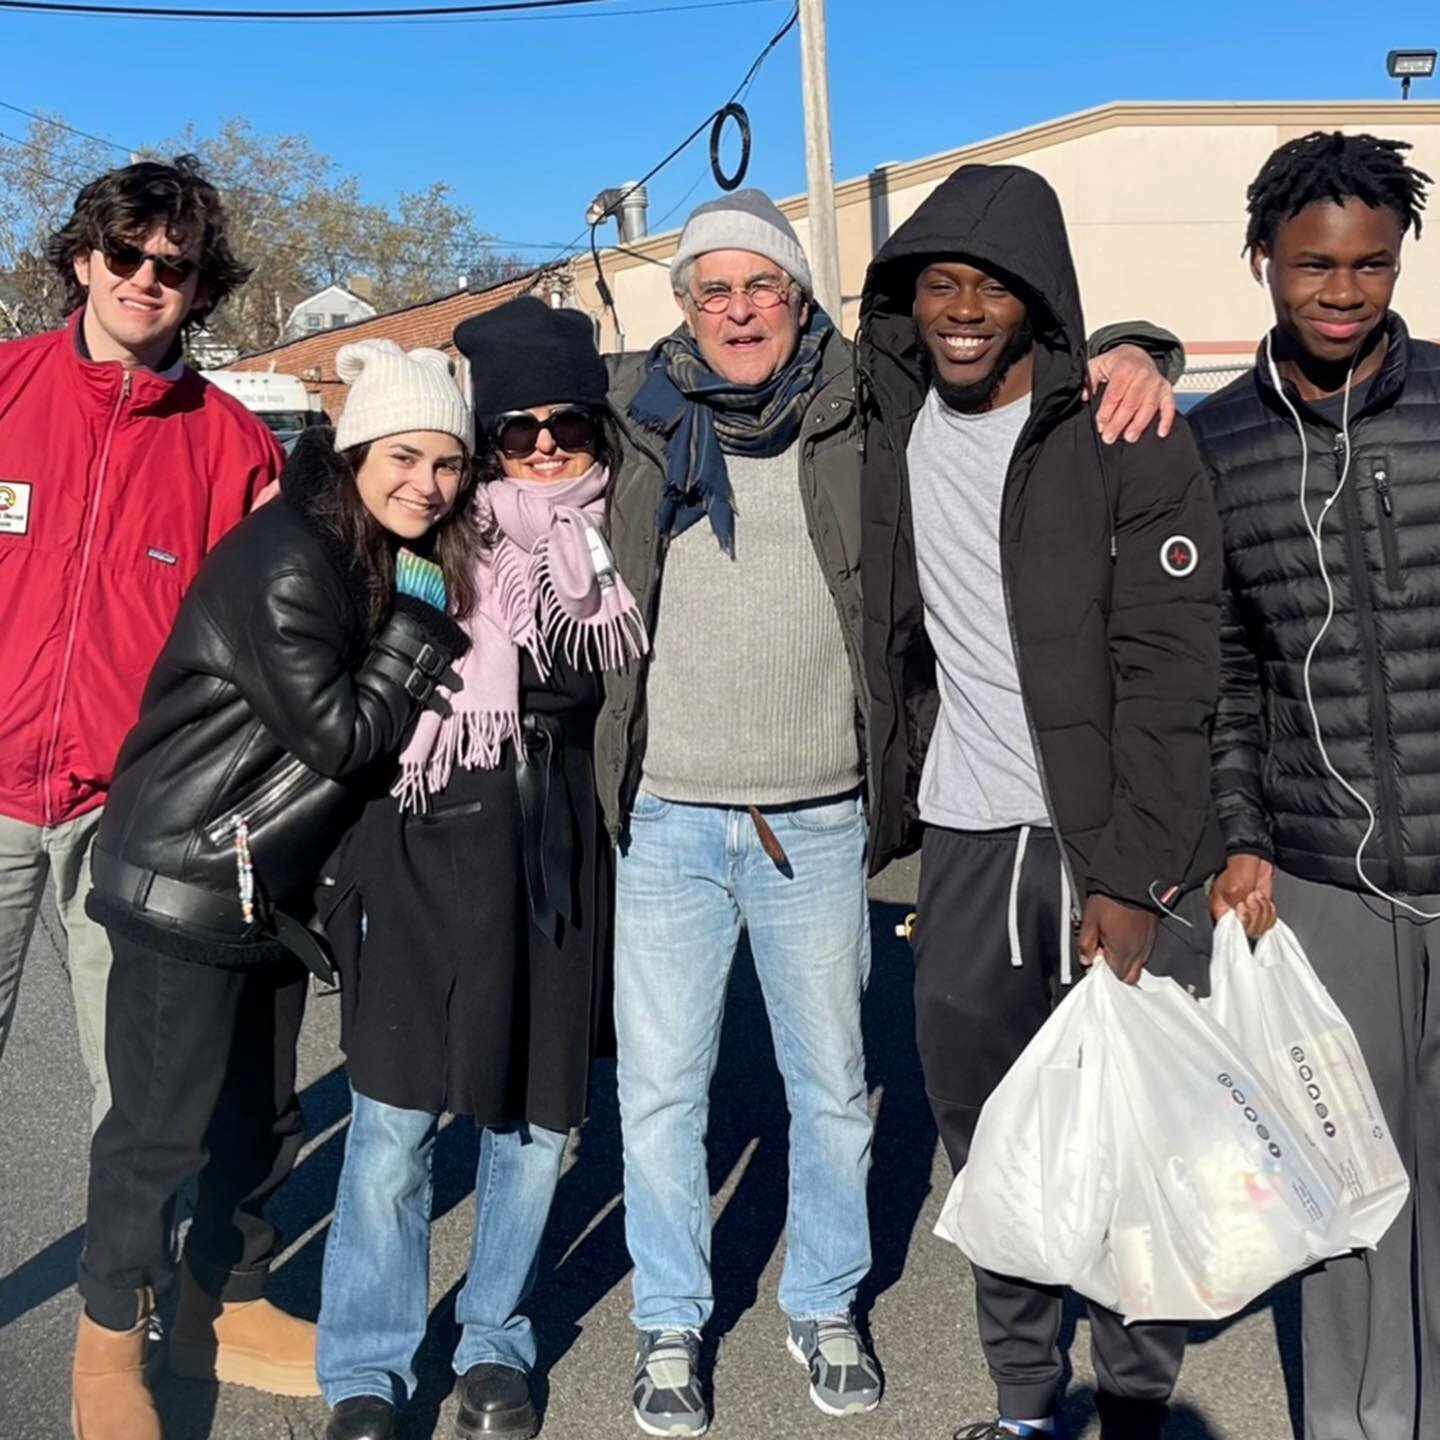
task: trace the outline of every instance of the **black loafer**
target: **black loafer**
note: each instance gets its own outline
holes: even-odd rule
[[[529,1440],[539,1431],[539,1421],[531,1398],[527,1374],[507,1365],[485,1363],[472,1366],[459,1381],[460,1402],[454,1432],[462,1440],[470,1440],[479,1436],[503,1436],[510,1440]]]
[[[360,1396],[340,1402],[332,1411],[329,1425],[326,1431],[326,1440],[394,1440],[394,1406],[386,1400],[372,1396]]]

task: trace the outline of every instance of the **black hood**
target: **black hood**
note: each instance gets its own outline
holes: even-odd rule
[[[1048,183],[1033,171],[1010,165],[966,165],[949,176],[879,250],[868,270],[862,297],[858,345],[860,370],[877,389],[883,406],[903,414],[919,409],[926,386],[923,348],[916,335],[912,315],[916,279],[925,265],[937,260],[961,260],[996,275],[1026,302],[1037,346],[1032,422],[1052,421],[1079,404],[1085,375],[1085,331],[1076,276],[1059,199]]]

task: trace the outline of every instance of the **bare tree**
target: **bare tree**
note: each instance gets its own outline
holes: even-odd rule
[[[469,209],[457,202],[443,181],[399,195],[394,211],[362,200],[358,176],[345,174],[301,135],[259,134],[243,119],[233,118],[208,137],[189,129],[145,149],[146,156],[159,159],[183,152],[196,153],[226,200],[235,252],[255,267],[252,277],[206,324],[211,343],[245,352],[279,342],[292,306],[311,293],[362,272],[373,279],[375,302],[382,310],[415,303],[455,289],[462,274],[471,286],[487,285],[523,273],[532,267],[479,230]],[[42,260],[44,239],[66,219],[81,184],[125,159],[121,153],[39,119],[21,141],[0,141],[0,335],[30,333],[55,326],[63,320],[63,286]]]
[[[65,316],[65,286],[43,258],[44,240],[68,218],[80,187],[115,162],[115,154],[105,147],[40,120],[32,120],[25,134],[10,140],[0,138],[0,336],[24,335],[57,326]]]

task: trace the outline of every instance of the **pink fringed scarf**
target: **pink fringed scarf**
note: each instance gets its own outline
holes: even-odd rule
[[[476,560],[477,607],[462,623],[472,646],[456,667],[463,683],[458,694],[443,692],[453,711],[447,718],[424,709],[402,754],[402,772],[393,790],[403,809],[425,810],[429,797],[445,788],[454,766],[492,768],[499,764],[503,743],[520,737],[520,648],[528,651],[541,675],[547,675],[557,650],[575,669],[614,670],[645,653],[649,642],[639,607],[622,578],[612,568],[613,585],[601,585],[587,537],[603,521],[608,470],[598,465],[573,480],[553,482],[503,478],[484,486],[476,500],[477,524],[489,529],[492,519],[501,537]]]

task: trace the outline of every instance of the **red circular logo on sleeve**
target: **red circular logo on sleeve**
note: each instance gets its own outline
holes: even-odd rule
[[[1160,549],[1160,563],[1166,574],[1174,578],[1185,578],[1195,570],[1198,564],[1198,550],[1193,540],[1182,534],[1176,534],[1166,539]]]

